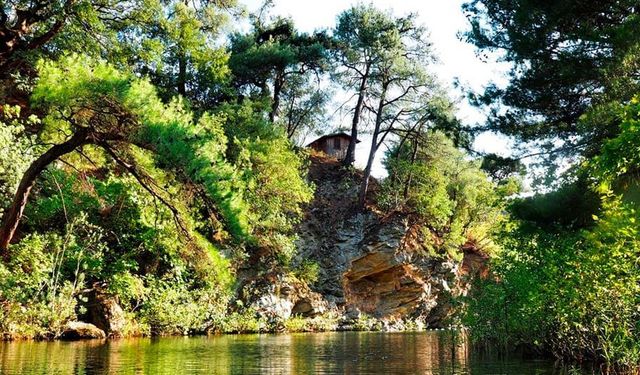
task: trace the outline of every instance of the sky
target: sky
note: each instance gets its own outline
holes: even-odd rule
[[[459,99],[458,116],[466,125],[483,124],[485,117],[484,113],[478,109],[471,106],[463,99],[461,90],[454,88],[453,81],[458,80],[463,87],[479,92],[491,81],[501,85],[506,83],[505,73],[509,67],[504,63],[482,61],[476,56],[474,46],[460,40],[458,34],[468,29],[468,22],[461,9],[464,0],[372,0],[373,4],[380,9],[391,10],[394,15],[401,16],[411,13],[417,13],[419,22],[427,28],[429,37],[439,61],[430,68],[444,86],[448,87],[450,95],[453,99]],[[275,0],[272,14],[291,17],[300,31],[311,32],[318,29],[330,29],[335,26],[336,18],[340,12],[360,2],[349,0],[327,0],[315,1],[293,0]],[[475,151],[498,153],[502,155],[508,155],[513,146],[513,142],[503,136],[487,133],[478,136],[474,144]],[[362,167],[366,160],[370,145],[370,136],[363,135],[356,151],[356,166]],[[373,171],[373,176],[382,177],[386,174],[379,161],[383,152],[379,152]],[[250,11],[258,9],[263,0],[243,0]]]

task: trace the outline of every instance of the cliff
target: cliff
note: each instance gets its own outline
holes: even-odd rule
[[[288,318],[293,315],[311,317],[331,312],[341,317],[340,323],[345,328],[364,315],[389,325],[410,321],[434,328],[449,324],[447,319],[453,311],[452,298],[467,293],[472,277],[483,271],[486,258],[469,243],[459,250],[464,255],[456,260],[449,256],[433,254],[429,249],[430,233],[413,221],[411,215],[402,212],[382,213],[375,205],[375,181],[366,208],[358,211],[355,205],[361,175],[356,171],[347,171],[334,159],[318,154],[312,154],[309,177],[316,186],[315,198],[307,208],[305,216],[298,228],[297,254],[294,263],[315,262],[319,265],[319,276],[310,286],[283,276],[271,275],[270,280],[251,287],[252,295],[245,295],[255,309],[270,317]]]

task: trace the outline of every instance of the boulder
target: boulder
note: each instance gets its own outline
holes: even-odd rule
[[[92,324],[83,322],[73,321],[67,323],[64,328],[62,333],[59,339],[68,340],[96,339],[102,339],[106,338],[105,332],[101,329]]]
[[[109,337],[122,337],[127,323],[125,314],[118,301],[117,297],[108,292],[105,284],[99,283],[95,283],[92,289],[88,290],[84,295],[86,301],[84,305],[86,312],[82,317],[86,321],[91,323],[106,332]]]
[[[269,321],[274,320],[285,320],[294,315],[305,317],[313,317],[323,313],[328,309],[328,302],[324,300],[320,294],[312,291],[306,284],[288,276],[274,274],[266,276],[259,277],[246,284],[243,288],[243,294],[242,299],[249,302],[249,304],[261,317],[265,318]]]
[[[250,306],[262,317],[269,319],[288,319],[291,315],[294,303],[287,298],[277,294],[271,291],[264,294]]]

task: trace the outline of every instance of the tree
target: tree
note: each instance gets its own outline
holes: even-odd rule
[[[282,102],[284,107],[283,111],[282,120],[287,136],[290,140],[304,139],[304,132],[312,131],[325,123],[327,115],[327,104],[331,97],[331,90],[327,87],[323,87],[319,81],[316,81],[315,77],[303,76],[291,77],[289,83],[282,92]]]
[[[304,178],[302,159],[293,151],[287,139],[246,106],[220,108],[217,114],[204,113],[198,117],[185,108],[180,98],[165,105],[158,97],[154,88],[148,81],[117,70],[110,64],[85,57],[72,55],[55,62],[39,63],[39,79],[31,99],[47,114],[41,138],[54,145],[35,157],[22,176],[11,204],[4,212],[0,229],[0,248],[5,259],[9,256],[8,249],[37,178],[51,165],[65,156],[74,153],[85,156],[88,147],[98,148],[108,160],[112,160],[129,174],[151,195],[165,206],[174,216],[178,229],[189,242],[198,246],[196,225],[187,221],[185,211],[153,178],[148,169],[152,167],[172,173],[176,183],[187,185],[214,221],[222,223],[209,238],[224,240],[228,231],[236,243],[269,249],[273,254],[292,253],[291,230],[301,214],[301,205],[312,198],[312,190]],[[137,156],[141,153],[152,161],[144,162]]]
[[[388,210],[398,209],[415,215],[426,228],[438,239],[434,243],[434,249],[454,255],[466,241],[474,241],[477,247],[489,250],[493,247],[491,235],[498,225],[504,218],[502,207],[503,194],[480,168],[477,161],[465,159],[465,154],[455,148],[452,142],[442,132],[425,129],[415,132],[411,142],[395,141],[386,156],[384,163],[390,175],[383,181],[379,199],[382,206]]]
[[[189,232],[178,212],[148,178],[147,174],[133,163],[131,148],[136,147],[153,153],[159,166],[180,171],[179,176],[203,187],[207,197],[213,201],[224,217],[230,231],[237,236],[246,235],[248,227],[240,182],[235,177],[234,168],[223,160],[227,141],[222,132],[220,119],[206,114],[196,122],[191,113],[185,110],[178,100],[166,106],[158,99],[154,88],[146,81],[119,71],[109,64],[78,56],[68,56],[56,63],[41,63],[39,67],[40,77],[32,98],[49,114],[45,135],[56,143],[33,160],[23,175],[10,205],[4,212],[0,229],[0,247],[3,257],[7,258],[9,245],[17,228],[35,181],[46,168],[61,157],[89,145],[97,146],[130,173],[153,195],[171,209],[185,234]]]
[[[384,59],[385,52],[388,48],[393,51],[399,41],[399,32],[404,19],[394,19],[390,14],[380,11],[372,5],[357,5],[339,14],[336,27],[333,33],[336,45],[336,58],[338,66],[336,77],[346,89],[355,91],[356,102],[353,111],[351,127],[351,140],[343,162],[347,165],[353,164],[355,160],[355,147],[357,140],[360,123],[376,65]]]
[[[569,155],[595,155],[604,140],[616,135],[617,111],[612,109],[629,100],[639,89],[637,77],[640,71],[640,58],[638,52],[638,5],[636,1],[603,1],[569,0],[546,2],[526,0],[511,1],[503,0],[473,0],[462,6],[471,21],[471,30],[466,33],[467,40],[475,44],[481,52],[499,52],[503,59],[513,64],[508,85],[504,90],[491,85],[476,101],[481,105],[496,104],[488,128],[518,137],[522,141],[546,142],[549,153]],[[586,122],[583,115],[590,112],[597,114]],[[564,142],[559,147],[552,142],[559,139]]]
[[[82,27],[89,36],[96,32],[110,27],[115,28],[115,23],[124,21],[131,15],[132,9],[136,9],[138,3],[133,1],[126,5],[118,1],[106,0],[71,0],[39,1],[9,0],[0,2],[0,71],[2,75],[12,72],[22,64],[28,58],[27,54],[40,49],[57,37],[67,29]]]
[[[387,46],[380,54],[379,60],[373,67],[372,72],[370,97],[378,102],[372,106],[365,106],[374,116],[374,127],[372,137],[372,141],[359,195],[359,206],[364,207],[372,166],[376,153],[387,137],[394,129],[397,123],[412,117],[427,108],[432,108],[429,102],[432,98],[431,91],[435,91],[435,86],[432,78],[428,76],[424,68],[430,56],[429,45],[424,38],[424,29],[416,25],[414,16],[397,19],[395,29],[386,31],[388,35]]]
[[[511,177],[516,176],[523,177],[526,173],[526,168],[520,160],[509,157],[505,157],[495,154],[488,154],[483,157],[481,168],[495,181],[502,181]]]
[[[219,44],[221,29],[227,22],[230,15],[238,14],[237,0],[214,1],[210,0],[177,0],[163,1],[155,0],[145,4],[146,8],[139,18],[138,22],[130,23],[122,33],[121,59],[129,66],[133,67],[141,73],[150,77],[152,83],[158,87],[163,98],[167,99],[178,94],[189,99],[193,105],[203,109],[215,103],[222,87],[227,81],[229,73],[228,58],[225,47]]]
[[[30,92],[36,72],[35,65],[39,58],[45,55],[50,58],[54,58],[69,51],[82,51],[86,54],[94,56],[112,56],[118,49],[120,33],[129,25],[138,22],[147,1],[133,0],[125,2],[112,0],[39,0],[35,1],[17,0],[0,1],[0,103],[21,106],[21,116],[27,116],[33,113],[33,109],[28,104]],[[37,126],[26,128],[27,133],[37,132]]]
[[[320,76],[326,68],[328,39],[322,31],[311,35],[297,31],[291,19],[277,18],[269,23],[254,17],[253,31],[246,35],[236,34],[232,36],[230,50],[231,54],[230,61],[235,86],[240,92],[257,88],[260,96],[269,98],[270,108],[268,115],[271,122],[275,122],[280,113],[282,98],[288,92],[290,98],[295,87],[291,86],[296,84],[309,85],[310,78]],[[290,112],[289,107],[284,107],[286,118]],[[320,108],[322,103],[318,103],[316,108]]]

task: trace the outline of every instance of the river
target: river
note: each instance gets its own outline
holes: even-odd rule
[[[554,369],[553,362],[536,360],[500,359],[472,354],[463,344],[453,345],[452,333],[441,332],[375,333],[353,332],[267,335],[229,335],[202,337],[155,338],[70,342],[22,342],[0,343],[0,374],[259,374],[481,374],[565,374],[565,370]]]

